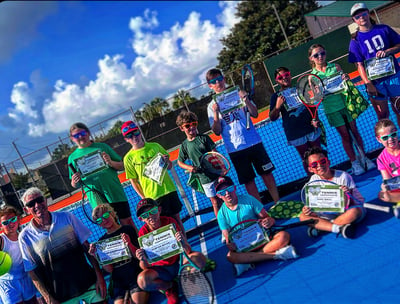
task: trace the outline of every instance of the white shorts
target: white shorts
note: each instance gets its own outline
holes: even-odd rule
[[[27,275],[20,279],[6,280],[0,280],[0,297],[3,304],[13,304],[29,300],[35,296],[36,296],[36,289],[32,282],[31,278]]]
[[[320,137],[321,133],[321,128],[317,128],[316,130],[302,137],[298,138],[297,139],[288,141],[288,144],[295,147],[303,145],[307,143],[308,142],[313,142],[317,140]]]
[[[216,192],[215,187],[216,181],[214,181],[206,184],[202,184],[203,189],[205,194],[208,198],[217,196],[216,195]]]

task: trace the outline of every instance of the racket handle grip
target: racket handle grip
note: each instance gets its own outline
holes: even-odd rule
[[[77,172],[76,168],[74,167],[72,163],[68,164],[69,167],[74,174]]]
[[[248,109],[246,107],[246,129],[249,130],[250,128],[250,113]]]

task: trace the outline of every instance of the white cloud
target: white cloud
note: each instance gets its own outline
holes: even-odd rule
[[[137,57],[128,67],[121,55],[106,55],[98,61],[99,70],[95,79],[90,81],[86,86],[81,87],[77,84],[69,83],[59,80],[54,84],[52,91],[44,100],[43,107],[39,116],[35,109],[35,85],[21,82],[15,85],[11,95],[15,108],[9,112],[9,116],[15,119],[27,118],[30,122],[29,135],[34,136],[41,136],[49,132],[58,133],[67,130],[72,122],[79,121],[84,121],[89,124],[96,122],[114,113],[131,106],[135,109],[141,108],[144,102],[148,102],[155,97],[164,97],[181,88],[186,87],[191,83],[198,83],[199,76],[203,80],[205,70],[217,64],[216,56],[222,46],[220,40],[238,20],[234,15],[237,2],[221,2],[222,13],[218,18],[221,25],[212,24],[209,20],[203,20],[198,12],[191,12],[183,24],[177,23],[164,32],[155,34],[151,32],[160,25],[155,11],[145,10],[142,16],[132,17],[129,23],[129,27],[133,35],[131,42],[131,46]]]

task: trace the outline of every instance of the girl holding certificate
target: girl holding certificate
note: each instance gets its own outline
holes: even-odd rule
[[[97,202],[95,196],[91,190],[93,189],[103,194],[107,200],[111,204],[118,214],[123,225],[131,225],[136,229],[133,222],[130,209],[126,195],[118,177],[118,170],[124,170],[124,166],[121,158],[111,147],[104,143],[95,143],[90,139],[91,134],[88,127],[84,124],[80,122],[73,124],[70,128],[70,139],[79,147],[68,157],[69,173],[72,187],[77,188],[82,186],[81,180],[84,184],[85,191],[87,192],[89,201],[93,209],[102,202]],[[71,168],[75,168],[75,173]]]
[[[297,95],[295,88],[291,88],[292,79],[289,69],[285,67],[280,67],[275,70],[275,80],[280,86],[280,90],[271,96],[269,118],[273,121],[277,120],[281,114],[282,118],[282,125],[289,145],[294,146],[302,159],[305,152],[308,148],[313,147],[320,146],[320,140],[321,130],[318,126],[318,121],[313,122],[310,113],[302,103]],[[307,166],[303,163],[305,170],[308,174]]]
[[[336,128],[342,140],[343,147],[351,162],[354,175],[364,174],[365,170],[361,164],[366,164],[368,170],[376,167],[374,163],[367,158],[360,160],[357,159],[351,139],[350,130],[353,134],[358,145],[365,155],[363,140],[360,135],[355,121],[350,114],[346,107],[344,94],[340,93],[336,93],[324,97],[322,101],[325,113],[329,123],[331,126]],[[337,75],[337,74],[342,72],[340,65],[332,63],[326,62],[326,50],[321,44],[314,44],[309,47],[308,53],[310,64],[312,68],[311,73],[316,75],[322,79]],[[348,75],[343,73],[342,78],[344,79],[348,79]]]
[[[108,204],[103,204],[96,207],[93,211],[92,216],[93,220],[101,227],[106,229],[106,233],[98,241],[113,240],[121,241],[126,248],[127,256],[120,253],[125,251],[119,248],[114,251],[119,253],[114,256],[109,253],[108,255],[113,257],[114,261],[103,261],[103,269],[110,273],[113,284],[113,289],[112,298],[115,304],[124,304],[125,293],[129,292],[132,303],[147,303],[149,295],[137,285],[137,277],[140,272],[139,261],[136,257],[136,251],[139,246],[137,234],[133,227],[128,225],[124,226],[120,226],[118,218],[113,208]],[[96,243],[90,244],[89,253],[97,258],[100,256]]]
[[[367,92],[371,99],[371,102],[378,117],[380,119],[389,117],[388,98],[393,102],[400,96],[400,69],[398,61],[393,56],[400,51],[400,35],[387,25],[383,24],[376,24],[370,17],[370,13],[365,3],[357,3],[353,5],[350,13],[354,22],[358,25],[358,29],[351,39],[349,47],[349,55],[348,59],[350,63],[355,63],[361,78],[366,86]],[[399,109],[392,104],[393,109],[397,116],[397,120],[400,126]],[[369,71],[373,71],[373,76],[368,74]]]

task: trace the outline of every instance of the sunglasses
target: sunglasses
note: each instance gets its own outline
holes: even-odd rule
[[[17,216],[15,216],[7,220],[1,222],[1,223],[3,226],[7,226],[11,223],[15,223],[17,220],[18,219]]]
[[[326,165],[328,161],[328,158],[326,157],[323,158],[318,161],[315,161],[309,164],[309,167],[315,169],[319,166],[317,165],[323,166],[321,165]]]
[[[137,129],[125,135],[125,138],[132,139],[134,137],[136,137],[140,135],[142,133],[138,130],[140,129]]]
[[[194,122],[184,124],[183,123],[182,128],[187,129],[191,128],[192,127],[196,127],[198,126],[198,122],[196,121],[192,121]]]
[[[108,219],[110,216],[110,212],[106,212],[101,215],[103,216],[101,216],[95,220],[97,224],[101,224],[103,221],[103,219]]]
[[[146,219],[150,217],[150,215],[154,215],[158,213],[158,206],[156,206],[151,209],[145,212],[140,215],[140,218],[145,219]]]
[[[380,136],[380,139],[383,141],[388,141],[389,138],[397,138],[397,131],[395,131],[387,135]]]
[[[368,15],[368,11],[366,11],[353,17],[355,19],[353,20],[358,20],[362,17],[366,17]]]
[[[322,57],[326,55],[326,52],[325,51],[321,51],[321,52],[313,54],[313,55],[310,56],[315,59],[317,59],[320,55]]]
[[[81,131],[75,134],[71,135],[73,138],[78,139],[81,137],[83,137],[87,135],[87,131],[83,130],[84,131]]]
[[[232,185],[228,187],[221,190],[217,191],[217,195],[225,196],[228,191],[229,193],[234,191],[234,187],[236,186]]]
[[[218,82],[216,81],[221,82],[224,78],[225,77],[221,75],[217,77],[208,81],[209,84],[215,84]]]
[[[279,74],[276,76],[276,80],[281,80],[285,78],[287,78],[291,76],[290,72],[284,72],[283,74]]]
[[[40,204],[44,202],[45,201],[43,196],[40,196],[32,200],[27,202],[26,204],[25,202],[25,206],[29,208],[33,208],[36,204],[36,203]]]

